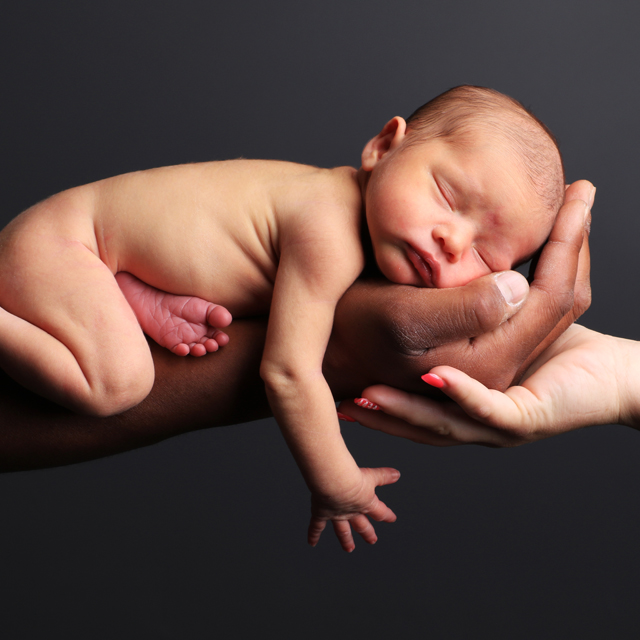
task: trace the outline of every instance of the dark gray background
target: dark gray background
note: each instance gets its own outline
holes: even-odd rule
[[[147,449],[70,467],[0,476],[0,633],[7,638],[239,638],[268,635],[305,638],[412,637],[446,638],[637,638],[640,567],[640,436],[622,427],[592,428],[514,450],[420,447],[354,426],[344,427],[350,448],[362,466],[391,465],[403,470],[401,483],[380,493],[400,516],[396,525],[379,525],[380,543],[345,555],[330,534],[313,550],[305,545],[308,493],[273,421],[187,435]],[[40,3],[23,0],[4,7],[0,21],[2,224],[38,200],[63,189],[119,173],[168,164],[243,156],[286,159],[326,166],[358,163],[361,146],[394,114],[408,115],[416,106],[451,86],[467,82],[491,86],[519,98],[550,126],[560,140],[569,179],[588,178],[598,186],[592,233],[594,303],[583,322],[592,328],[637,340],[637,243],[640,233],[638,216],[640,4],[630,1],[514,0],[254,2],[108,0]]]

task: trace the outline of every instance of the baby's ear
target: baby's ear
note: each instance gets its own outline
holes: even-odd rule
[[[366,171],[371,171],[382,157],[389,151],[399,146],[406,134],[406,121],[401,117],[397,116],[388,121],[379,134],[378,134],[367,143],[363,150],[361,158],[362,168]]]

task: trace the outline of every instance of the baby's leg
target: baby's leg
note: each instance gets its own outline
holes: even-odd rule
[[[83,243],[61,233],[50,216],[27,216],[4,233],[0,239],[0,367],[25,387],[73,410],[98,415],[108,415],[121,412],[138,403],[147,395],[153,385],[154,369],[148,346],[136,318],[107,266]]]
[[[116,279],[125,297],[131,306],[144,332],[160,345],[181,356],[188,355],[201,356],[214,351],[228,343],[229,337],[218,328],[228,326],[232,319],[231,314],[223,307],[193,296],[179,296],[167,293],[150,286],[126,272],[116,273]]]

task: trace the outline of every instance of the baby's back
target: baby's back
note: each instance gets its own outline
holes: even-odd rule
[[[127,271],[153,286],[173,293],[193,295],[224,305],[236,316],[264,313],[269,306],[279,258],[279,231],[291,215],[312,215],[313,202],[329,192],[340,192],[340,186],[353,190],[343,171],[326,170],[292,163],[272,161],[234,160],[230,161],[174,166],[127,174],[104,180],[82,188],[94,192],[93,222],[99,255],[113,272]],[[338,183],[338,189],[326,189],[327,183]]]
[[[236,316],[264,311],[269,302],[277,265],[277,253],[270,232],[274,215],[269,185],[277,172],[278,164],[246,161],[229,161],[167,167],[117,176],[91,185],[96,193],[95,226],[100,256],[113,272],[126,270],[152,286],[174,293],[195,295],[225,306]]]

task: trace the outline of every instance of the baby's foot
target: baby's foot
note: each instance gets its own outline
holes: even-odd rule
[[[160,345],[181,356],[188,355],[201,356],[214,351],[228,343],[229,337],[217,327],[227,327],[233,318],[227,309],[193,296],[178,296],[153,288],[126,272],[116,273],[116,279],[122,291],[133,310],[144,332]]]

